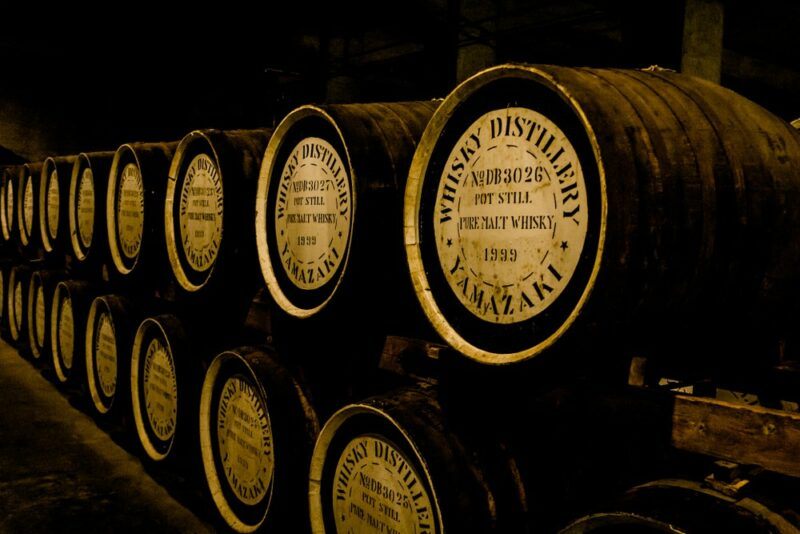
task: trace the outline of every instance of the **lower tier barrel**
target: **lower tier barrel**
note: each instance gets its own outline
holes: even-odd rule
[[[95,298],[90,306],[86,323],[85,342],[85,364],[88,388],[94,409],[98,415],[110,420],[124,418],[130,410],[130,358],[133,342],[133,337],[140,320],[140,314],[136,305],[126,298],[118,295],[103,295]]]
[[[63,273],[59,271],[37,270],[32,273],[27,294],[27,311],[26,315],[29,344],[32,358],[40,362],[48,362],[51,355],[50,328],[52,301],[56,285],[63,277]]]
[[[26,311],[28,287],[31,275],[31,269],[25,265],[19,265],[12,268],[9,275],[7,297],[7,306],[9,318],[9,332],[12,343],[20,345],[27,342],[27,330]]]
[[[796,516],[793,522],[753,495],[741,496],[730,496],[693,481],[676,479],[652,481],[632,489],[618,503],[603,508],[579,518],[561,530],[560,534],[616,533],[621,532],[691,534],[710,534],[720,532],[765,533],[799,533],[800,529]]]
[[[173,461],[177,463],[192,462],[197,451],[197,413],[203,374],[203,361],[190,350],[190,342],[184,325],[178,317],[166,314],[144,319],[139,326],[134,337],[130,368],[130,385],[132,408],[136,433],[143,449],[149,459],[155,462]]]
[[[512,503],[498,497],[504,488],[488,483],[481,455],[465,448],[460,437],[449,428],[434,395],[420,389],[402,389],[389,394],[346,406],[334,414],[323,427],[313,453],[310,472],[309,500],[313,533],[384,532],[509,532],[512,524],[499,511],[524,507],[524,492],[518,491]],[[506,482],[516,488],[510,471]],[[496,481],[502,474],[495,471],[492,476]]]
[[[10,272],[14,265],[12,262],[9,261],[0,263],[0,336],[4,339],[10,339],[9,324],[9,312],[11,308],[8,304],[9,285]]]
[[[51,306],[50,328],[51,358],[57,381],[61,384],[77,389],[82,389],[84,385],[84,360],[82,352],[84,345],[85,326],[90,305],[95,291],[89,282],[75,280],[57,282],[53,295]]]
[[[272,349],[265,347],[243,347],[222,352],[211,363],[204,381],[200,405],[200,440],[202,461],[212,500],[227,526],[237,532],[251,532],[262,527],[271,532],[304,531],[302,525],[308,522],[308,511],[302,504],[307,501],[307,470],[314,444],[319,431],[319,420],[303,385],[280,361]]]

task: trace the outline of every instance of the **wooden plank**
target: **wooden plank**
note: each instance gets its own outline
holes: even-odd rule
[[[676,395],[674,402],[671,434],[673,446],[681,450],[708,455],[744,464],[760,466],[768,470],[800,478],[800,414],[765,408],[731,403],[714,399]]]

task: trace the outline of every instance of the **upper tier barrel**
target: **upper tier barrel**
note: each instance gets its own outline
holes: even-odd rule
[[[15,233],[17,229],[15,207],[16,203],[15,194],[21,170],[20,166],[4,168],[2,178],[2,189],[0,189],[0,230],[2,234],[2,239],[6,242],[15,240]]]
[[[409,280],[403,264],[401,216],[403,190],[414,150],[436,106],[437,102],[403,102],[405,103],[303,106],[290,113],[278,126],[269,144],[262,164],[256,200],[256,232],[261,270],[273,299],[289,315],[300,318],[315,316],[333,301],[346,303],[350,309],[373,309],[382,302],[396,303],[401,281]]]
[[[38,213],[37,224],[42,244],[45,252],[50,253],[64,249],[68,244],[68,217],[66,208],[69,190],[69,183],[75,158],[70,156],[64,157],[49,157],[44,161],[39,179]]]
[[[127,278],[141,275],[153,280],[167,263],[164,244],[163,215],[163,205],[169,167],[178,143],[135,143],[121,145],[116,151],[110,172],[106,196],[106,230],[113,267],[117,273]]]
[[[79,264],[86,264],[104,261],[107,251],[105,232],[105,203],[102,196],[105,191],[114,152],[79,153],[73,165],[69,188],[68,207],[69,230],[71,246],[70,251]]]
[[[197,292],[215,283],[216,289],[230,290],[233,280],[238,288],[245,282],[254,287],[256,274],[255,243],[252,234],[254,215],[251,200],[254,194],[260,162],[272,130],[253,130],[227,131],[207,130],[191,132],[181,141],[171,162],[164,206],[164,227],[169,263],[180,286],[185,292]]]
[[[789,124],[739,95],[709,82],[675,73],[543,66],[505,65],[483,71],[458,86],[440,106],[424,134],[412,164],[405,199],[405,245],[417,296],[435,329],[462,354],[483,363],[504,364],[532,358],[547,350],[611,339],[616,349],[688,354],[699,338],[711,352],[758,350],[765,355],[789,328],[797,306],[800,246],[800,140]]]
[[[42,163],[29,163],[23,165],[17,192],[17,225],[19,229],[19,241],[23,250],[29,255],[34,254],[41,246],[41,236],[38,229],[38,213],[39,181],[42,168]]]

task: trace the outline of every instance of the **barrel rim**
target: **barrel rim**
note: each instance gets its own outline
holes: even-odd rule
[[[11,234],[7,218],[7,184],[9,180],[4,171],[4,173],[0,187],[0,231],[2,234],[3,241],[9,241],[11,238]]]
[[[115,345],[116,343],[116,326],[113,321],[114,320],[104,294],[95,298],[91,303],[87,317],[86,326],[86,332],[84,338],[85,365],[90,395],[95,408],[101,415],[105,415],[112,409],[115,396],[111,398],[108,405],[105,404],[96,384],[94,368],[94,351],[92,350],[94,342],[94,331],[95,321],[100,305],[105,307],[104,311],[108,314],[115,334]],[[119,374],[119,367],[116,372]]]
[[[204,140],[210,148],[219,173],[224,195],[224,180],[218,152],[211,138],[208,134],[209,130],[194,130],[183,137],[177,147],[172,158],[167,178],[167,183],[164,201],[164,231],[168,260],[175,278],[184,290],[191,292],[195,292],[203,288],[206,283],[212,276],[219,260],[224,236],[224,226],[217,256],[208,270],[203,273],[203,282],[195,285],[190,279],[183,267],[177,248],[178,244],[175,234],[175,220],[173,216],[173,209],[175,202],[176,187],[180,177],[176,175],[180,170],[188,147],[198,139]]]
[[[158,321],[158,317],[147,317],[140,323],[135,335],[131,353],[130,372],[130,384],[131,402],[137,436],[141,445],[150,459],[154,461],[161,461],[168,457],[173,448],[177,434],[177,424],[169,441],[168,446],[164,453],[160,453],[154,446],[144,425],[142,410],[142,402],[139,396],[138,384],[139,376],[139,362],[143,338],[146,330],[155,327],[160,332],[169,355],[175,364],[175,358],[170,341],[162,324]],[[180,390],[176,389],[175,398],[178,404]]]
[[[535,357],[553,345],[572,325],[583,309],[594,287],[601,266],[604,250],[607,221],[607,197],[605,168],[596,134],[579,101],[549,73],[533,65],[513,64],[504,64],[481,71],[461,83],[444,99],[431,118],[418,144],[411,163],[404,196],[403,219],[404,246],[412,282],[417,298],[428,320],[434,328],[451,347],[463,355],[479,363],[494,365],[506,365],[521,362]],[[485,350],[469,342],[456,331],[442,314],[430,288],[420,246],[420,234],[418,225],[420,200],[429,159],[440,135],[452,114],[473,91],[504,77],[526,78],[541,83],[555,91],[576,114],[579,121],[585,130],[597,164],[601,205],[597,250],[589,279],[576,305],[558,329],[538,344],[516,352],[502,353]]]
[[[91,168],[91,160],[86,152],[82,152],[77,156],[73,165],[70,182],[68,198],[68,213],[70,241],[74,255],[80,261],[85,261],[89,253],[88,246],[85,251],[79,236],[79,231],[77,217],[77,193],[79,181],[81,179],[83,164],[84,160],[87,167]],[[93,182],[94,180],[94,170],[93,172]],[[95,239],[93,234],[92,239]]]
[[[256,524],[249,524],[242,521],[237,515],[228,502],[222,489],[222,484],[216,470],[216,464],[214,456],[214,446],[211,439],[211,407],[215,385],[215,380],[224,364],[229,361],[236,360],[242,364],[246,369],[265,405],[265,413],[272,434],[272,420],[268,406],[268,398],[266,389],[245,357],[240,354],[233,348],[220,353],[214,358],[207,371],[203,382],[199,406],[199,427],[201,458],[210,494],[220,514],[231,529],[241,533],[250,533],[256,531],[266,520],[272,505],[274,489],[269,492],[269,496],[261,518]],[[272,455],[273,461],[271,484],[274,484],[276,457],[274,446]]]
[[[358,202],[357,197],[357,178],[345,137],[335,119],[322,107],[315,105],[303,105],[290,112],[275,129],[267,145],[261,165],[257,186],[255,204],[255,227],[258,259],[266,286],[274,301],[288,314],[297,318],[307,318],[317,314],[324,309],[337,293],[346,274],[349,262]],[[340,268],[340,274],[330,294],[319,304],[311,308],[303,308],[296,305],[288,298],[281,288],[272,266],[272,259],[269,251],[267,231],[268,219],[267,207],[269,190],[276,156],[283,146],[285,137],[294,125],[301,120],[312,116],[321,118],[330,124],[338,135],[345,153],[349,175],[352,209],[351,220],[346,252]]]
[[[10,173],[4,181],[3,184],[2,199],[3,205],[2,212],[5,217],[2,228],[3,235],[7,242],[14,238],[14,227],[15,218],[13,213],[16,207],[14,195],[14,183],[15,175],[19,175],[19,170],[15,173]],[[9,202],[11,203],[11,213],[8,212]]]
[[[355,415],[365,414],[375,416],[392,425],[406,441],[425,477],[432,494],[431,496],[436,513],[436,525],[438,532],[445,532],[442,515],[437,492],[428,464],[416,443],[399,422],[386,411],[366,402],[355,402],[347,405],[334,412],[322,428],[315,444],[310,463],[309,474],[309,515],[313,534],[325,534],[324,510],[325,506],[322,502],[322,477],[328,458],[328,450],[340,427]]]
[[[107,185],[106,198],[106,230],[110,254],[115,267],[120,274],[124,275],[128,275],[136,269],[141,255],[141,247],[134,258],[131,259],[130,267],[128,267],[122,257],[117,237],[117,216],[115,207],[117,195],[117,191],[119,164],[123,155],[127,150],[131,153],[137,167],[141,174],[141,162],[133,144],[131,143],[126,143],[119,146],[115,152],[112,162]]]
[[[585,515],[576,519],[558,531],[558,534],[580,534],[588,532],[586,528],[593,525],[600,526],[613,526],[621,521],[632,520],[638,525],[651,527],[659,529],[666,533],[683,534],[689,534],[684,530],[676,530],[675,527],[657,519],[633,512],[621,511],[613,511],[609,512],[598,512]]]

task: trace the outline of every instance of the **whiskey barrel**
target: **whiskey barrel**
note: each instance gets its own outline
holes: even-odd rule
[[[423,136],[412,163],[405,198],[405,245],[415,291],[429,320],[445,340],[465,356],[486,364],[509,364],[559,349],[574,354],[577,346],[597,348],[599,341],[624,351],[701,361],[715,354],[729,362],[753,353],[774,355],[778,340],[790,329],[799,286],[800,212],[791,208],[800,200],[800,140],[789,124],[728,89],[676,73],[505,64],[482,72],[458,86],[437,110]]]
[[[308,511],[303,504],[307,502],[307,471],[313,447],[319,431],[319,421],[304,386],[292,372],[282,364],[272,349],[265,347],[243,347],[222,352],[212,361],[204,380],[200,404],[200,448],[205,474],[212,499],[221,517],[229,528],[237,532],[252,532],[260,528],[275,532],[307,530],[300,526],[307,521]]]
[[[14,265],[9,261],[0,262],[0,336],[4,339],[10,339],[9,310],[7,303],[7,299],[8,283],[11,269]]]
[[[504,493],[496,483],[490,484],[482,462],[484,457],[479,451],[465,448],[462,439],[450,428],[433,393],[412,387],[346,406],[332,415],[321,431],[311,459],[309,498],[312,530],[315,534],[339,532],[512,532],[514,523],[509,523],[512,509],[523,507],[524,492]],[[518,491],[512,472],[500,473],[498,468],[491,475],[495,481],[503,479]],[[497,497],[501,495],[514,496],[515,504]]]
[[[768,533],[800,533],[800,527],[781,514],[781,509],[773,510],[767,502],[762,502],[761,497],[750,493],[746,495],[730,496],[690,480],[666,479],[643,484],[632,489],[617,503],[608,505],[575,520],[561,530],[559,534],[576,534],[624,532],[689,534],[727,532]]]
[[[38,214],[37,224],[40,237],[45,253],[49,254],[61,251],[67,247],[68,221],[67,210],[69,186],[69,182],[76,157],[66,156],[64,157],[49,157],[43,163],[40,176],[38,189],[39,193],[37,210]]]
[[[4,242],[14,242],[16,239],[16,215],[15,208],[16,204],[15,199],[15,194],[19,180],[19,176],[22,168],[20,166],[4,168],[2,176],[2,189],[0,189],[0,229]]]
[[[197,446],[197,414],[202,379],[203,363],[198,354],[191,350],[189,338],[182,322],[175,316],[166,314],[144,319],[140,324],[135,334],[131,354],[130,389],[133,415],[137,436],[147,457],[154,462],[191,462],[195,459]]]
[[[303,106],[293,111],[280,123],[269,143],[261,168],[256,199],[256,232],[261,270],[269,290],[278,305],[288,314],[300,318],[312,317],[335,300],[349,302],[354,298],[364,301],[364,309],[374,309],[385,301],[394,303],[399,291],[386,295],[404,280],[401,219],[403,190],[414,149],[438,103],[432,102],[404,102],[406,103]]]
[[[64,274],[60,271],[46,270],[37,270],[32,273],[27,294],[26,315],[29,345],[32,357],[39,362],[49,362],[51,356],[50,325],[52,302],[56,284],[63,279]]]
[[[38,202],[39,198],[40,177],[42,169],[42,163],[29,163],[23,165],[17,192],[17,225],[19,229],[19,240],[22,250],[28,258],[38,257],[41,244],[41,236],[37,228],[38,224],[39,210]]]
[[[114,272],[127,280],[136,279],[154,287],[164,280],[164,267],[167,263],[164,242],[163,202],[169,167],[178,143],[134,143],[122,145],[117,149],[111,167],[106,196],[106,232]]]
[[[140,314],[136,305],[127,298],[116,295],[103,295],[95,298],[90,306],[86,324],[85,343],[85,364],[88,388],[96,414],[110,420],[120,420],[130,412],[130,357],[133,344],[133,337],[140,320]]]
[[[12,266],[8,279],[7,304],[9,328],[11,342],[21,347],[27,342],[27,324],[26,320],[27,314],[25,308],[27,304],[28,285],[30,281],[31,273],[31,268],[26,265]]]
[[[260,164],[271,130],[224,131],[207,130],[190,132],[180,143],[171,162],[167,184],[164,211],[165,234],[169,264],[183,294],[245,292],[248,296],[247,303],[254,293],[257,277],[255,254],[256,247],[253,236],[254,214],[252,204]]]
[[[82,153],[77,156],[73,165],[70,180],[68,201],[67,205],[69,226],[70,244],[69,251],[76,264],[82,266],[101,266],[107,260],[108,248],[105,232],[106,228],[105,203],[102,196],[105,192],[114,152],[95,152],[93,153]]]
[[[85,359],[82,353],[86,328],[86,321],[88,313],[95,291],[89,282],[75,280],[64,280],[57,283],[51,301],[50,334],[52,364],[58,382],[75,390],[82,391],[85,384]]]

